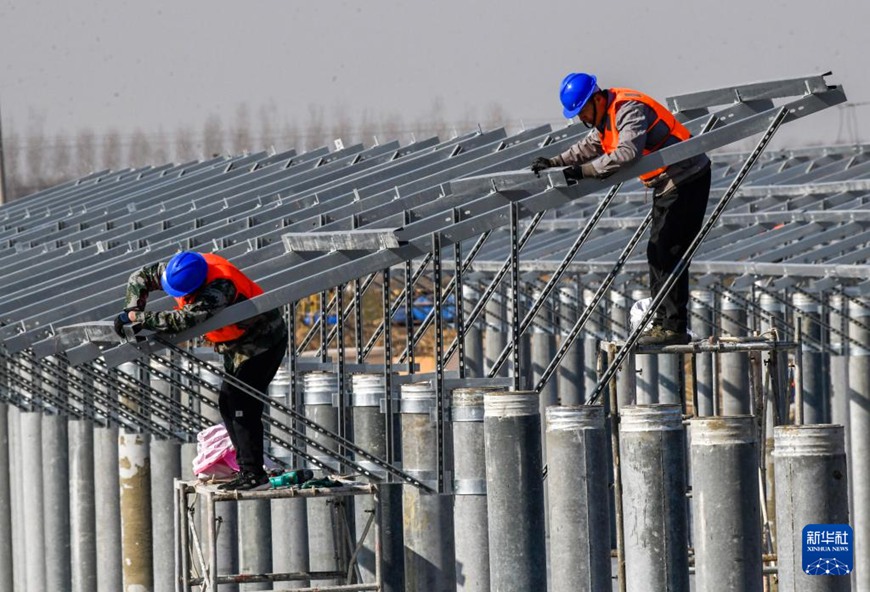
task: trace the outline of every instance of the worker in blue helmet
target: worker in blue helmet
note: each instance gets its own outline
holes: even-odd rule
[[[535,173],[551,167],[567,167],[563,173],[570,180],[589,178],[603,179],[624,168],[633,165],[643,156],[689,139],[691,134],[666,107],[642,92],[626,88],[600,88],[596,76],[586,73],[569,73],[561,82],[559,94],[563,115],[569,119],[576,117],[591,130],[581,140],[559,155],[551,157],[537,156],[530,166]],[[647,251],[651,294],[657,295],[701,228],[709,196],[711,173],[709,157],[702,153],[679,162],[644,172],[638,176],[643,185],[652,190],[652,220]],[[688,320],[689,276],[686,269],[663,301],[650,328],[639,339],[641,345],[664,345],[689,343]]]
[[[262,288],[226,259],[215,254],[184,251],[175,255],[167,262],[148,265],[132,274],[128,280],[124,311],[115,319],[115,330],[122,335],[124,326],[132,324],[159,332],[177,333],[195,326],[231,305],[262,294]],[[288,330],[281,309],[273,309],[246,320],[221,327],[205,334],[204,339],[223,355],[225,372],[263,394],[282,363],[288,347]],[[269,488],[269,482],[263,466],[263,402],[224,380],[217,397],[220,413],[235,449],[240,471],[232,480],[218,487],[230,490],[255,490]],[[177,305],[172,310],[156,311],[146,310],[149,293],[155,290],[162,290],[174,298]]]

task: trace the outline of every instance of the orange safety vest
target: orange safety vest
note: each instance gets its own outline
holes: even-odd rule
[[[236,288],[236,302],[242,297],[248,299],[263,293],[262,288],[246,276],[237,268],[227,260],[217,255],[209,253],[203,253],[204,257],[208,266],[206,279],[203,286],[220,279],[230,280]],[[221,343],[236,340],[244,334],[245,330],[235,324],[231,324],[207,333],[204,338],[213,343]],[[185,296],[175,298],[178,308],[190,303],[195,299],[196,292]]]
[[[641,154],[646,155],[659,149],[673,136],[681,142],[691,137],[691,133],[678,121],[668,109],[650,97],[636,90],[621,88],[611,88],[610,91],[615,95],[609,106],[607,112],[609,124],[605,129],[601,137],[601,142],[604,152],[609,154],[615,150],[619,143],[619,134],[616,128],[616,115],[619,105],[627,101],[638,101],[651,108],[656,113],[656,119],[647,129],[647,133],[662,121],[668,127],[669,133],[659,143],[652,147],[645,147]],[[645,182],[654,178],[666,170],[667,165],[639,176],[640,181]]]

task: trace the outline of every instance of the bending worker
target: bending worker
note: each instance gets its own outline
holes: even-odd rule
[[[572,166],[564,172],[569,179],[605,178],[617,171],[634,163],[644,155],[688,139],[692,135],[664,106],[639,91],[622,88],[599,89],[595,76],[583,73],[570,73],[561,82],[560,96],[564,116],[569,119],[577,116],[591,131],[577,143],[561,154],[551,158],[537,157],[530,167],[537,173],[546,168]],[[711,179],[710,161],[705,154],[701,154],[680,162],[648,172],[640,176],[642,183],[653,190],[653,214],[647,251],[651,294],[655,296],[700,229],[708,202]],[[650,328],[641,336],[639,343],[644,345],[688,344],[687,309],[689,294],[688,268],[663,301]]]
[[[134,323],[157,332],[177,333],[201,323],[227,306],[261,294],[263,290],[226,259],[213,254],[184,251],[175,255],[166,263],[157,263],[145,267],[130,276],[126,292],[125,308],[115,321],[115,331],[123,334],[123,325]],[[280,309],[274,309],[247,320],[208,332],[205,337],[223,357],[225,372],[260,392],[264,393],[283,361],[288,345],[288,329]],[[231,482],[221,484],[220,489],[241,490],[267,489],[270,485],[263,464],[263,403],[224,380],[219,393],[220,413],[236,452],[240,471]],[[160,289],[176,299],[175,310],[155,312],[145,310],[149,293]]]

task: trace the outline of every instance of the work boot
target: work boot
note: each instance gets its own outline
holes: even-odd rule
[[[227,491],[253,491],[269,489],[270,485],[268,477],[265,473],[258,474],[248,471],[242,471],[236,475],[235,479],[217,486],[218,490]]]
[[[655,324],[653,327],[642,333],[638,340],[638,345],[651,346],[680,345],[688,344],[690,341],[690,336],[685,332],[679,332],[664,328]]]

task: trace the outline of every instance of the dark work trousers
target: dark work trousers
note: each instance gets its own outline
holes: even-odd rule
[[[219,405],[220,413],[236,452],[237,461],[241,470],[259,474],[263,473],[263,457],[264,451],[263,440],[264,432],[262,420],[264,403],[241,391],[235,386],[223,381],[219,395]],[[280,367],[286,352],[287,344],[283,342],[260,354],[245,361],[231,375],[260,392],[266,394],[268,386]]]
[[[652,296],[658,294],[672,271],[702,227],[711,185],[711,172],[709,166],[706,170],[680,184],[665,196],[654,197],[647,256],[650,275],[650,289]],[[656,314],[655,324],[660,324],[663,328],[682,333],[687,331],[687,308],[689,296],[689,273],[688,268],[679,277],[672,289],[664,299]]]

